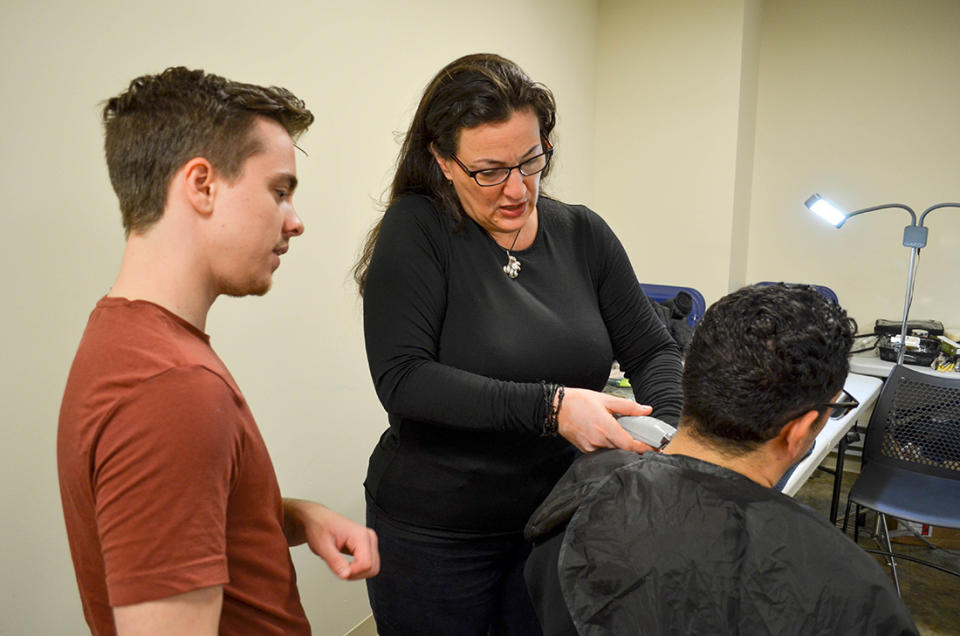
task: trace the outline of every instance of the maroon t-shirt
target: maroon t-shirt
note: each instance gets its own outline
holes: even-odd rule
[[[220,634],[310,634],[310,629],[299,599],[294,569],[283,530],[282,500],[271,461],[250,410],[229,372],[209,345],[209,336],[154,303],[103,297],[92,312],[69,375],[60,412],[57,450],[61,494],[69,541],[86,619],[94,634],[115,634],[111,608],[163,598],[213,585],[224,585]]]

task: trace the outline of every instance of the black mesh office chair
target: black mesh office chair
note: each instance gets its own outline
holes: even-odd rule
[[[955,374],[931,375],[901,365],[894,367],[879,397],[867,429],[861,471],[849,494],[846,510],[848,518],[851,503],[856,504],[858,520],[861,506],[878,512],[878,533],[882,531],[886,555],[899,594],[900,588],[896,567],[896,555],[892,550],[886,520],[886,516],[947,528],[960,528],[960,377]],[[960,573],[911,557],[903,557],[958,576]]]

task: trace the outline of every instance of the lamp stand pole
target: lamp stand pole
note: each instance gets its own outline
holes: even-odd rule
[[[900,338],[900,345],[897,358],[897,365],[902,365],[906,348],[906,336],[909,312],[912,301],[917,263],[920,247],[911,248],[908,276]]]

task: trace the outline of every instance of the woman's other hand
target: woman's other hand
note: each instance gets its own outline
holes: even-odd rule
[[[566,387],[564,396],[558,416],[558,433],[582,452],[590,452],[603,448],[617,448],[640,453],[655,449],[650,446],[633,438],[616,420],[612,414],[636,416],[649,414],[653,411],[650,406],[642,405],[630,400],[586,389]]]

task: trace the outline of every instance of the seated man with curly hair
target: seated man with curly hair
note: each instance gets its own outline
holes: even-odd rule
[[[852,330],[844,309],[805,286],[746,287],[721,299],[707,311],[696,331],[686,359],[683,378],[684,404],[677,434],[661,454],[605,451],[580,457],[530,519],[526,535],[536,543],[524,573],[545,634],[916,634],[916,626],[880,565],[813,510],[770,488],[808,449],[838,403],[847,373]]]

